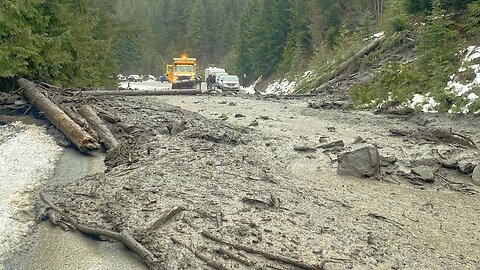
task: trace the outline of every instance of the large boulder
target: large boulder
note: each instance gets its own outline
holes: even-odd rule
[[[381,159],[377,148],[373,146],[369,146],[358,149],[352,152],[344,153],[338,157],[339,162],[338,167],[338,174],[352,176],[356,177],[365,178],[376,176],[380,173],[380,169]]]
[[[423,181],[428,183],[432,183],[436,180],[434,178],[434,174],[431,168],[427,166],[422,165],[414,168],[412,168],[412,173],[418,178]]]

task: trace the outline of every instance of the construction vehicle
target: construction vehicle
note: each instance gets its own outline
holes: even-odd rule
[[[172,89],[190,89],[199,88],[199,85],[201,85],[201,78],[197,77],[196,70],[196,58],[189,58],[185,53],[182,57],[173,59],[173,64],[166,65],[166,75],[167,79],[172,85]]]

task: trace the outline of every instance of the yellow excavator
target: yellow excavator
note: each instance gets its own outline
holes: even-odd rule
[[[172,85],[172,89],[191,89],[198,88],[201,83],[201,78],[197,77],[196,71],[197,67],[196,66],[197,62],[196,58],[190,58],[185,53],[182,57],[173,59],[173,64],[166,65],[166,75],[167,79]]]

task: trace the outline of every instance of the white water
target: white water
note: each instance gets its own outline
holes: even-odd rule
[[[0,268],[9,253],[14,252],[23,235],[26,235],[30,228],[34,223],[31,217],[32,206],[32,202],[35,198],[34,187],[53,175],[55,165],[59,157],[62,150],[55,142],[52,138],[45,133],[45,129],[37,126],[16,123],[5,126],[0,126]]]

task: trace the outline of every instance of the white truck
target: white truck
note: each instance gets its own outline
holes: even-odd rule
[[[222,73],[226,73],[225,69],[214,67],[210,67],[206,69],[205,70],[205,80],[206,82],[209,76],[209,75],[213,75],[213,76],[217,77],[217,74]]]

